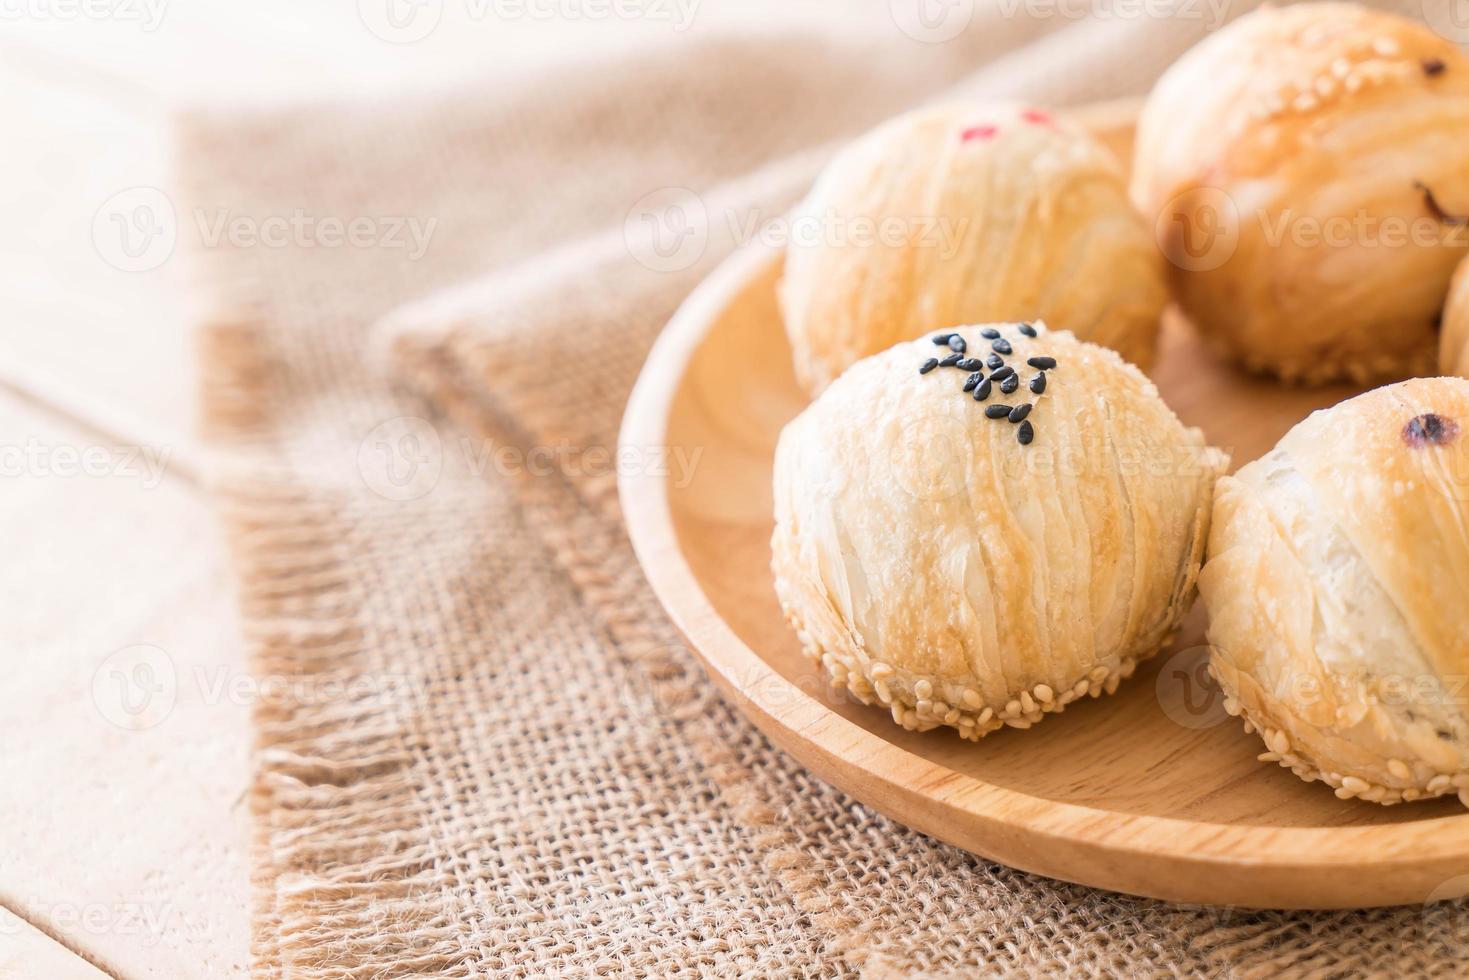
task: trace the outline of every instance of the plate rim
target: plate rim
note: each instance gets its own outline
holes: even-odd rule
[[[1030,872],[1089,886],[1174,901],[1198,889],[1121,887],[1084,872],[1074,876],[1043,861],[1015,860],[1012,850],[1034,852],[1048,843],[1100,860],[1131,857],[1159,867],[1150,877],[1163,880],[1174,874],[1275,869],[1291,874],[1440,876],[1446,881],[1469,870],[1469,812],[1405,823],[1344,827],[1257,827],[1115,811],[1039,797],[977,779],[901,747],[841,716],[777,672],[726,623],[703,589],[680,548],[665,475],[628,471],[618,474],[619,496],[629,537],[652,590],[723,695],[780,748],[834,787],[909,827],[984,857]],[[686,297],[655,341],[630,396],[620,428],[618,446],[666,447],[673,403],[701,343],[728,304],[781,257],[779,247],[756,242],[735,250]],[[1273,908],[1337,908],[1416,903],[1427,898],[1405,898],[1387,888],[1345,887],[1355,900],[1333,903],[1284,901]],[[950,820],[1018,838],[1003,858],[957,838]],[[910,806],[900,808],[874,802],[873,782],[895,789]],[[1385,901],[1359,900],[1363,893],[1381,891]]]

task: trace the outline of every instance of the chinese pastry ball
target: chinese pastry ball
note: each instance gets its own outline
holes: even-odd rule
[[[1469,689],[1469,503],[1469,380],[1440,378],[1413,380],[1381,388],[1312,415],[1289,432],[1272,452],[1220,481],[1200,590],[1210,616],[1211,667],[1227,696],[1225,707],[1261,733],[1268,749],[1262,761],[1277,761],[1308,781],[1320,777],[1339,795],[1390,804],[1469,788]]]
[[[1175,297],[1215,346],[1249,369],[1313,384],[1347,376],[1357,381],[1430,372],[1436,355],[1437,324],[1454,267],[1469,246],[1469,235],[1446,219],[1444,209],[1469,208],[1469,57],[1415,21],[1351,4],[1323,3],[1254,11],[1197,45],[1164,74],[1145,105],[1138,126],[1132,192],[1139,209],[1156,225]]]
[[[1167,292],[1153,235],[1130,205],[1121,169],[1111,152],[1081,130],[1037,110],[1008,105],[953,105],[922,110],[894,119],[851,144],[828,165],[795,215],[779,295],[799,381],[813,395],[855,361],[930,330],[989,320],[1039,319],[1116,350],[1145,369],[1150,364]]]
[[[1215,480],[1226,460],[1172,414],[1144,375],[1113,352],[1042,327],[998,324],[960,328],[956,344],[977,359],[1001,352],[1001,368],[931,364],[951,350],[922,337],[858,362],[827,388],[780,436],[775,459],[773,566],[778,597],[806,652],[859,700],[889,706],[895,721],[911,731],[949,725],[970,740],[1006,725],[1024,729],[1083,695],[1107,693],[1170,640],[1194,597]],[[974,373],[984,378],[968,392]]]
[[[1440,346],[1440,374],[1469,377],[1469,259],[1465,259],[1460,266],[1452,282],[1448,299],[1444,308]]]

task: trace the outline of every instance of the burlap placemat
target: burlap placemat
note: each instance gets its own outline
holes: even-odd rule
[[[937,45],[906,38],[884,11],[854,10],[821,33],[694,31],[567,72],[400,104],[194,115],[181,121],[180,172],[188,209],[248,218],[367,219],[355,244],[329,245],[319,224],[279,247],[230,236],[195,249],[214,312],[201,335],[211,480],[234,549],[254,670],[290,681],[258,709],[254,953],[261,977],[351,977],[612,974],[1146,974],[1316,975],[1455,970],[1425,936],[1421,909],[1291,915],[1169,906],[1029,877],[912,833],[821,784],[777,751],[714,694],[644,583],[619,522],[612,457],[620,411],[647,347],[676,304],[739,236],[723,215],[772,216],[796,197],[834,143],[905,107],[947,91],[1060,104],[1137,93],[1212,23],[1207,5],[1177,6],[1178,17],[1030,18],[985,7],[961,39]],[[710,218],[707,243],[689,262],[642,255],[625,220],[647,194],[675,187],[695,192]]]

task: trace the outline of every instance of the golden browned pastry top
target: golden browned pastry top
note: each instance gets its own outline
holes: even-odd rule
[[[812,232],[790,241],[779,296],[798,377],[809,392],[819,391],[851,363],[929,330],[988,320],[1040,319],[1116,350],[1145,368],[1151,359],[1166,294],[1160,259],[1150,233],[1129,204],[1122,169],[1110,152],[1085,132],[1041,110],[1010,104],[958,104],[923,109],[890,121],[851,144],[831,161],[799,209],[793,223]]]

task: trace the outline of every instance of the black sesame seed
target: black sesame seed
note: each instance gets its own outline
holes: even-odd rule
[[[1003,355],[1008,355],[1014,352],[1010,343],[1003,339],[997,339],[992,342],[991,346],[994,351]]]
[[[922,374],[926,374],[938,367],[939,363],[938,359],[934,358],[929,358],[921,365],[919,373]]]
[[[1002,366],[994,371],[990,376],[991,381],[1000,382],[1015,375],[1015,369],[1010,366]]]
[[[1004,365],[1004,359],[998,354],[992,354],[987,357],[986,362],[987,366],[991,369],[998,369]]]
[[[947,342],[950,349],[961,354],[965,352],[967,348],[965,340],[958,334],[954,334],[949,337]]]
[[[1023,335],[1033,338],[1037,336],[1037,332],[1031,324],[1027,323],[1021,323],[1018,328]]]
[[[1445,71],[1447,66],[1443,60],[1439,58],[1431,58],[1422,61],[1422,68],[1425,74],[1431,77],[1441,74]]]
[[[947,346],[953,334],[943,334],[935,335],[932,339],[932,343],[938,346]]]
[[[976,401],[984,401],[990,396],[992,389],[992,383],[987,379],[980,382],[975,388],[973,392],[973,396]]]
[[[967,392],[972,391],[983,379],[983,374],[976,372],[969,375],[964,383],[962,391]]]
[[[1023,445],[1028,445],[1033,441],[1034,435],[1034,430],[1031,422],[1025,421],[1021,423],[1017,432],[1017,441]]]
[[[980,371],[983,367],[983,363],[977,359],[971,358],[964,358],[957,362],[955,366],[961,370],[970,371]]]
[[[981,337],[992,340],[1001,337],[1000,331],[994,328],[986,328],[981,331]]]
[[[1028,403],[1013,407],[1008,414],[1008,420],[1012,423],[1019,423],[1023,421],[1030,412],[1033,406]]]
[[[1019,376],[1011,375],[1003,380],[1000,384],[1000,391],[1004,394],[1010,394],[1014,392],[1018,389],[1020,381]]]
[[[1045,373],[1041,372],[1031,381],[1029,387],[1032,392],[1037,395],[1041,394],[1045,391],[1047,380]]]
[[[1009,406],[1001,404],[996,404],[987,407],[985,411],[986,417],[992,419],[999,419],[1008,417],[1010,410]]]
[[[956,365],[961,359],[960,353],[954,353],[945,357],[938,362],[938,366],[945,367],[951,367]]]
[[[1054,357],[1044,356],[1036,356],[1028,359],[1027,364],[1038,369],[1046,370],[1055,368],[1058,363]]]

